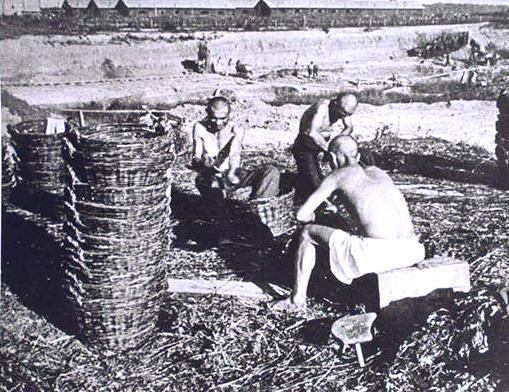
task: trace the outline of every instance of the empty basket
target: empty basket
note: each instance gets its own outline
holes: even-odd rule
[[[18,177],[25,190],[32,193],[46,192],[58,195],[63,195],[65,178],[64,163],[61,151],[62,145],[63,133],[57,134],[46,135],[46,120],[38,121],[27,121],[8,128],[10,134],[12,138],[13,147],[18,158]]]

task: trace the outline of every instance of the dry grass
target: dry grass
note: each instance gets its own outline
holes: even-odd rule
[[[17,270],[33,264],[30,253],[24,252],[25,263],[7,248],[3,261],[5,268],[2,301],[0,375],[3,387],[21,390],[91,391],[100,389],[113,391],[134,390],[260,390],[283,391],[308,390],[394,391],[445,390],[503,390],[509,386],[506,373],[508,345],[507,333],[500,326],[503,311],[496,290],[508,284],[509,269],[508,244],[509,194],[484,185],[434,178],[415,173],[392,172],[393,177],[400,184],[418,184],[447,193],[434,197],[406,193],[416,228],[424,242],[429,254],[447,253],[467,261],[471,267],[473,291],[466,295],[457,295],[424,314],[403,332],[395,333],[391,326],[380,324],[374,343],[364,345],[369,364],[364,370],[357,366],[354,352],[349,348],[343,351],[341,345],[329,336],[327,324],[351,310],[343,297],[334,296],[334,290],[323,292],[324,287],[336,287],[335,281],[316,277],[312,279],[310,310],[299,316],[275,313],[263,305],[233,298],[167,294],[157,333],[135,350],[119,354],[96,353],[44,319],[44,314],[11,282],[14,262]],[[207,245],[204,231],[212,225],[192,203],[197,203],[190,173],[181,166],[175,172],[175,181],[178,185],[174,200],[175,247],[172,256],[164,262],[171,277],[276,280],[288,271],[291,260],[285,238],[262,250],[223,250]],[[423,155],[432,151],[447,153],[450,158],[475,161],[485,159],[481,150],[430,139],[411,144],[413,153]],[[294,170],[293,162],[284,151],[255,151],[246,153],[247,165],[275,160],[279,167]],[[6,213],[11,220],[14,216],[46,230],[53,241],[59,242],[59,224],[50,225],[40,217],[9,206]],[[378,145],[371,147],[378,153],[391,143],[378,140]],[[399,152],[404,153],[409,146],[402,145]],[[48,246],[49,241],[44,241],[37,246]],[[417,301],[412,305],[421,309]]]

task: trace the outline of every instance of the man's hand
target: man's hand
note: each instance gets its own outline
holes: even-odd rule
[[[324,212],[324,213],[329,214],[334,214],[338,213],[339,210],[337,206],[328,200],[325,200],[324,205],[325,203]]]
[[[201,159],[196,158],[192,160],[191,167],[192,169],[198,172],[200,172],[204,174],[213,175],[220,173],[220,170],[214,166],[214,160],[209,156],[207,156]]]
[[[301,213],[300,214],[300,210],[297,214],[297,221],[303,224],[314,223],[316,216],[314,212],[312,212],[308,215],[306,216]]]
[[[235,185],[239,184],[240,180],[238,176],[233,172],[235,171],[229,171],[227,175],[227,179],[230,185]]]
[[[213,168],[214,166],[214,160],[211,156],[207,155],[206,155],[202,158],[202,162],[205,167],[209,168]]]

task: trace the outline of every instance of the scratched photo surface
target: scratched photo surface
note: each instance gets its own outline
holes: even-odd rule
[[[509,0],[500,0],[88,0],[0,0],[2,188],[1,243],[0,390],[13,391],[508,391],[509,387]]]

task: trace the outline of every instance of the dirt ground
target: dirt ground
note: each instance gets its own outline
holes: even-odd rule
[[[390,359],[380,356],[380,350],[367,347],[368,367],[358,368],[353,348],[340,351],[340,346],[301,338],[307,322],[292,315],[277,314],[261,306],[216,296],[191,297],[168,294],[165,299],[162,327],[142,348],[104,359],[101,353],[92,352],[65,329],[62,310],[54,305],[52,295],[63,290],[59,283],[61,222],[49,222],[32,204],[5,208],[6,257],[1,300],[6,316],[0,323],[0,331],[6,344],[0,350],[0,381],[5,387],[29,390],[319,390],[388,390],[456,390],[489,391],[507,383],[507,334],[489,332],[490,323],[503,312],[495,290],[507,284],[507,194],[484,181],[475,183],[472,172],[486,178],[484,165],[493,156],[497,110],[494,100],[443,100],[431,104],[418,102],[377,105],[362,102],[353,118],[355,135],[363,142],[372,139],[381,129],[403,139],[379,147],[381,153],[387,149],[396,183],[403,187],[417,231],[430,254],[448,254],[470,263],[473,291],[465,298],[456,298],[455,309],[465,309],[461,323],[441,309],[401,334],[389,324],[387,336],[398,335],[399,342],[380,342]],[[0,41],[2,88],[34,107],[55,112],[68,107],[107,107],[116,101],[123,107],[169,108],[184,120],[183,129],[189,137],[193,123],[204,114],[204,102],[217,88],[233,98],[233,121],[247,129],[244,164],[274,163],[287,174],[295,171],[295,163],[287,151],[297,132],[299,120],[307,105],[294,103],[287,95],[307,98],[331,94],[346,88],[362,93],[369,87],[352,85],[360,79],[383,81],[395,73],[404,80],[419,79],[450,70],[433,61],[406,57],[406,50],[416,45],[421,36],[473,29],[499,47],[509,49],[509,30],[492,30],[480,25],[381,28],[367,33],[360,28],[325,31],[174,34],[99,34],[91,36],[39,36]],[[196,218],[204,215],[187,162],[180,162],[174,173],[172,201],[175,240],[171,256],[164,262],[169,276],[187,278],[269,281],[268,276],[276,276],[284,287],[290,286],[290,239],[283,236],[271,248],[225,251],[213,246],[214,223]],[[198,40],[207,38],[215,59],[238,58],[254,67],[253,80],[221,75],[188,73],[180,64],[183,59],[195,59]],[[344,303],[322,293],[330,289],[331,280],[315,280],[309,318],[318,321],[346,314]],[[23,118],[20,105],[2,103],[2,128]],[[304,76],[305,66],[312,60],[320,64],[320,77],[313,81]],[[397,166],[405,162],[433,170],[432,176]],[[115,76],[108,78],[102,64],[111,59]],[[468,347],[458,354],[452,338]],[[428,304],[408,308],[413,317]],[[297,60],[300,77],[288,75]],[[496,70],[509,69],[509,60],[503,60]],[[462,182],[452,177],[463,173],[471,182]],[[500,340],[487,342],[488,333]],[[452,60],[460,63],[460,52]],[[484,147],[481,153],[471,146]]]
[[[31,105],[56,110],[65,107],[83,107],[98,103],[105,107],[116,99],[128,104],[156,107],[175,107],[175,114],[183,117],[188,133],[193,122],[203,114],[203,101],[218,89],[232,93],[236,97],[235,119],[248,129],[246,146],[265,144],[288,146],[293,140],[305,105],[287,104],[276,106],[270,104],[280,99],[281,91],[295,91],[300,95],[332,94],[345,89],[361,92],[370,86],[355,86],[351,83],[361,79],[384,81],[394,73],[402,80],[416,80],[450,70],[430,60],[422,61],[406,56],[406,50],[416,45],[423,36],[429,37],[445,31],[472,31],[483,36],[499,48],[509,46],[509,31],[488,29],[485,25],[454,25],[387,28],[366,32],[361,29],[333,29],[329,32],[315,30],[300,32],[263,32],[179,34],[100,34],[89,36],[28,36],[0,42],[0,51],[3,55],[1,74],[7,91]],[[480,146],[493,153],[496,115],[494,101],[451,101],[430,104],[420,103],[393,103],[381,106],[361,104],[355,116],[355,133],[361,141],[373,138],[377,130],[387,129],[402,137],[437,136],[453,142],[465,142]],[[238,58],[254,67],[254,80],[215,74],[194,74],[184,70],[180,63],[184,59],[195,59],[197,42],[207,38],[214,59]],[[305,67],[312,59],[320,65],[320,78],[310,81],[305,75]],[[115,79],[107,79],[101,65],[110,58],[116,71]],[[262,77],[275,70],[292,69],[297,60],[300,76],[294,77],[286,73]],[[4,109],[2,125],[19,121]],[[509,69],[509,60],[500,64],[499,68]],[[450,79],[459,79],[460,72],[451,74]]]

